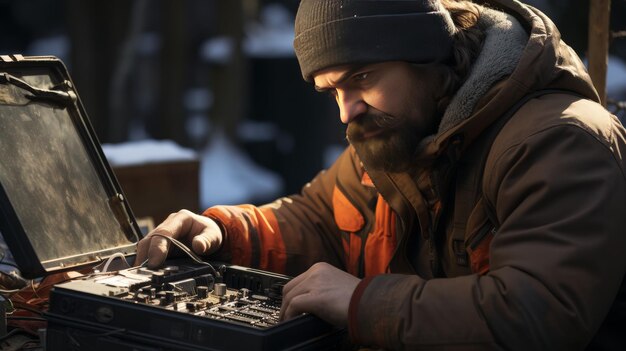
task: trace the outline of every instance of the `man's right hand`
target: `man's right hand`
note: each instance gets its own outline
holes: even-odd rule
[[[140,264],[147,259],[147,264],[148,268],[155,269],[162,265],[167,257],[169,248],[169,241],[160,235],[171,237],[180,241],[192,249],[196,254],[205,256],[215,252],[222,246],[223,235],[217,223],[211,219],[207,217],[195,214],[187,210],[182,210],[178,212],[170,214],[166,220],[149,233],[143,239],[138,242],[137,246],[136,265]]]

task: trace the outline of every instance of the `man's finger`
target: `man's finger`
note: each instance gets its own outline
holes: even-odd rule
[[[300,294],[291,298],[287,305],[286,304],[285,309],[281,308],[281,320],[288,320],[295,317],[299,316],[303,313],[312,311],[314,306],[319,302],[313,294],[307,293],[303,293],[305,294]]]
[[[211,248],[211,243],[209,238],[208,238],[204,235],[198,235],[192,239],[192,249],[196,254],[203,255],[208,254],[208,252]]]
[[[192,231],[199,233],[192,239],[191,244],[193,251],[200,255],[208,255],[214,253],[221,247],[223,238],[222,231],[216,222],[210,218],[198,215],[194,215],[195,219],[192,224]]]
[[[147,266],[151,269],[155,269],[161,266],[166,259],[169,247],[169,241],[161,236],[153,235],[150,238],[148,252],[148,259]]]
[[[317,262],[311,266],[308,270],[290,280],[283,288],[283,302],[281,308],[281,317],[283,314],[284,308],[289,304],[292,297],[310,292],[311,287],[315,287],[316,283],[315,282],[320,272],[324,272],[329,268],[335,268],[324,262]]]
[[[309,273],[309,271],[308,270],[303,273],[291,279],[288,283],[284,285],[282,292],[283,293],[283,297],[287,295],[291,290],[297,286],[308,277]]]
[[[138,244],[137,251],[136,264],[141,264],[147,257],[148,261],[147,266],[151,269],[155,269],[161,266],[167,257],[169,246],[168,240],[162,237],[163,236],[172,237],[179,240],[185,223],[186,214],[182,211],[170,214],[165,221],[159,225],[143,239]]]
[[[138,242],[136,252],[135,265],[140,265],[147,257],[148,253],[147,253],[149,245],[149,238],[148,240],[147,237]]]
[[[180,210],[179,212],[171,214],[168,218],[138,243],[137,250],[137,264],[141,264],[147,257],[149,268],[158,268],[166,259],[171,242],[163,237],[168,237],[176,239],[189,247],[196,253],[200,255],[208,255],[216,251],[220,248],[223,239],[221,230],[215,221],[203,216],[197,215],[187,210]]]
[[[205,233],[195,236],[192,241],[192,249],[196,254],[201,255],[209,255],[215,252],[219,249],[221,242],[221,233],[212,232],[207,229]]]
[[[288,284],[283,287],[283,297],[281,306],[280,319],[283,320],[287,319],[286,316],[286,310],[290,307],[293,302],[293,300],[299,296],[307,294],[310,292],[310,285],[307,283],[306,278],[308,271],[291,280]]]

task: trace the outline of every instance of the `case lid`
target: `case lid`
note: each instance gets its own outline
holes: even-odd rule
[[[78,268],[95,263],[116,252],[130,254],[135,252],[135,243],[140,237],[140,231],[120,188],[105,158],[63,63],[54,57],[25,57],[15,55],[0,57],[0,167],[0,230],[23,275],[28,278],[40,277],[53,272]]]

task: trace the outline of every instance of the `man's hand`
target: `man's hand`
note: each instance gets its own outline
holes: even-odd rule
[[[152,269],[157,268],[162,265],[167,256],[169,247],[169,241],[158,235],[172,237],[182,242],[193,250],[197,255],[207,255],[217,251],[220,247],[222,242],[223,236],[219,227],[212,219],[199,215],[193,213],[187,210],[182,210],[178,212],[170,214],[166,220],[158,226],[144,238],[138,242],[137,249],[136,264],[141,264],[144,260],[148,259],[147,266]]]
[[[305,272],[291,280],[283,289],[283,301],[281,309],[281,320],[289,319],[306,312],[313,314],[340,328],[347,327],[348,310],[350,301],[353,293],[360,280],[353,276],[326,263],[319,262],[315,264]]]

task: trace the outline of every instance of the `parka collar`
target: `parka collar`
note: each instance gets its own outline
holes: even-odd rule
[[[481,133],[520,99],[531,92],[542,89],[562,89],[571,91],[595,101],[600,101],[597,94],[582,62],[573,50],[561,40],[559,31],[548,17],[538,10],[515,0],[488,0],[483,3],[494,9],[505,12],[516,19],[519,24],[527,31],[527,38],[517,64],[509,75],[498,81],[478,99],[469,116],[453,126],[440,131],[426,148],[425,155],[436,157],[442,154],[452,138],[461,139],[462,143],[459,147],[459,153],[463,152]],[[486,46],[483,50],[490,49]]]

